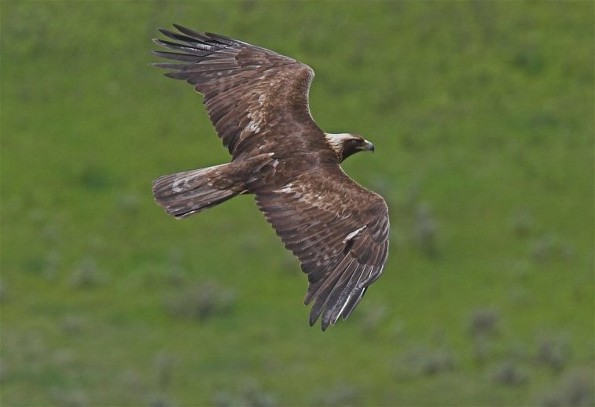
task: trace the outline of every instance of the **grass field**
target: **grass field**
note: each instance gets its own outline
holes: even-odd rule
[[[588,1],[450,1],[294,2],[284,1],[184,2],[158,1],[1,1],[1,45],[1,332],[0,377],[2,406],[463,406],[594,405],[594,87],[595,3]],[[391,210],[391,253],[384,276],[373,285],[352,317],[325,332],[307,326],[308,308],[302,305],[307,280],[249,197],[241,197],[190,219],[175,222],[152,202],[150,181],[163,174],[222,163],[229,159],[191,86],[165,78],[149,65],[157,28],[174,22],[201,30],[225,34],[296,57],[316,69],[310,105],[318,124],[329,132],[357,131],[376,144],[375,155],[355,155],[343,167],[355,180],[385,195]]]

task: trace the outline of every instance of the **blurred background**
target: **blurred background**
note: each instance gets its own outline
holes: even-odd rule
[[[1,3],[1,260],[0,299],[2,309],[0,375],[3,406],[294,406],[398,406],[549,406],[594,405],[593,214],[594,2],[452,1],[296,2],[284,1],[182,2],[159,0],[142,2],[6,1]],[[375,143],[377,153],[352,157],[343,167],[353,178],[387,198],[391,213],[391,250],[385,274],[370,290],[351,318],[324,332],[307,326],[308,308],[302,305],[307,283],[297,261],[288,253],[249,197],[241,197],[184,221],[174,221],[152,202],[151,181],[162,174],[223,163],[229,159],[191,86],[166,78],[151,65],[157,26],[169,27],[174,22],[199,30],[225,34],[297,58],[316,69],[310,103],[315,120],[328,132],[357,131]]]

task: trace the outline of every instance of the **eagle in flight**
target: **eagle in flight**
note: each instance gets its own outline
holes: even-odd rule
[[[309,88],[315,72],[309,66],[269,50],[217,34],[197,32],[175,24],[176,32],[158,29],[167,39],[154,39],[155,43],[173,51],[153,51],[155,55],[176,62],[153,64],[167,70],[166,76],[188,82],[202,95],[209,116],[219,136],[233,158],[229,163],[162,176],[153,182],[153,194],[157,203],[176,218],[183,218],[219,204],[240,194],[253,194],[257,204],[284,244],[299,260],[309,282],[304,304],[313,303],[309,319],[310,326],[320,318],[323,330],[350,315],[370,285],[382,274],[388,255],[389,220],[387,204],[382,197],[356,183],[343,172],[340,163],[348,157],[360,151],[374,151],[374,145],[358,135],[348,133],[330,134],[320,129],[311,116],[308,103]]]

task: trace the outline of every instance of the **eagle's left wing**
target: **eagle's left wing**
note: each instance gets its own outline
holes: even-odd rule
[[[288,139],[305,149],[319,149],[325,146],[324,134],[313,121],[308,106],[309,87],[315,73],[310,67],[293,59],[267,49],[215,34],[197,32],[175,24],[179,33],[160,28],[161,33],[174,41],[155,39],[156,44],[174,51],[154,51],[154,55],[176,61],[173,63],[157,63],[153,65],[168,70],[167,76],[186,81],[194,86],[196,90],[204,95],[204,102],[209,116],[219,136],[234,158],[269,152],[281,153],[277,150],[278,143]]]
[[[299,259],[303,271],[308,274],[309,286],[304,303],[314,302],[310,315],[310,326],[320,317],[323,330],[336,323],[339,318],[347,318],[361,299],[367,289],[381,274],[387,259],[389,227],[388,208],[383,198],[355,183],[338,166],[306,172],[282,186],[256,192],[257,203],[284,243]]]

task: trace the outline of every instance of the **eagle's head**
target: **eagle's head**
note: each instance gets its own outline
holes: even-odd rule
[[[348,157],[360,151],[374,151],[374,145],[359,135],[348,133],[340,133],[336,134],[330,133],[325,133],[326,140],[338,157],[340,163]]]

